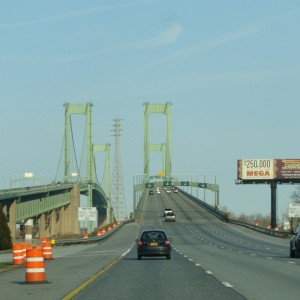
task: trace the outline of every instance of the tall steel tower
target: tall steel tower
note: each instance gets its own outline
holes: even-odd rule
[[[118,221],[123,220],[127,213],[126,208],[126,204],[125,200],[123,180],[121,162],[120,144],[121,130],[121,119],[118,118],[113,120],[114,121],[113,128],[113,135],[111,135],[115,137],[115,145],[114,158],[113,167],[112,180],[111,189],[112,187],[111,196],[111,203],[113,208],[115,219]]]

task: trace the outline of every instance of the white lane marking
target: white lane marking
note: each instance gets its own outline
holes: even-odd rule
[[[286,262],[290,264],[295,264],[295,262],[289,261]]]
[[[214,273],[210,271],[206,271],[207,274],[212,275]]]
[[[202,266],[199,264],[195,264],[195,266],[200,267]]]
[[[231,288],[234,286],[231,285],[227,282],[222,282],[224,286]]]
[[[187,259],[192,262],[194,261],[191,259]]]
[[[267,259],[272,260],[274,259],[270,257],[266,257]]]
[[[124,252],[121,256],[123,257],[128,254],[131,250],[131,248],[128,249],[128,250]]]

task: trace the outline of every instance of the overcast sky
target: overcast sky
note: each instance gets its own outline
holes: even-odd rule
[[[300,41],[299,37],[300,21],[300,4],[299,0],[281,1],[273,0],[255,1],[238,0],[186,1],[169,0],[51,1],[27,1],[2,1],[0,13],[0,91],[1,99],[0,122],[1,129],[0,182],[2,187],[9,187],[9,178],[21,176],[26,172],[33,172],[36,177],[50,177],[55,175],[59,167],[64,131],[64,103],[78,104],[93,103],[92,118],[92,135],[94,144],[112,144],[111,160],[114,156],[113,118],[122,118],[121,157],[126,201],[129,212],[132,207],[132,177],[143,172],[144,103],[172,103],[172,170],[174,174],[198,174],[213,182],[215,177],[220,187],[220,204],[237,214],[270,213],[270,187],[266,185],[235,186],[237,160],[247,158],[300,158],[300,96]],[[150,118],[150,143],[163,143],[165,138],[165,116],[157,114]],[[279,217],[286,210],[295,186],[278,187],[278,209]],[[72,122],[74,128],[73,133],[79,145],[84,131],[84,116],[75,116]],[[152,153],[150,169],[154,175],[161,171],[159,153]],[[99,154],[97,172],[102,175],[104,167]],[[213,194],[207,191],[206,196],[212,205]],[[76,151],[79,160],[81,151],[80,145]]]

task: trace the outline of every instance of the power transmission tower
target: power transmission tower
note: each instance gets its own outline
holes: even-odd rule
[[[112,182],[111,186],[112,188],[111,197],[111,201],[114,213],[115,219],[118,221],[123,220],[127,213],[126,208],[126,204],[125,200],[123,180],[121,162],[120,144],[121,130],[121,119],[118,118],[113,120],[114,121],[113,128],[113,135],[111,135],[115,137],[115,143],[114,160],[113,165]]]

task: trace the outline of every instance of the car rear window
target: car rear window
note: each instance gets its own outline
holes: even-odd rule
[[[152,240],[166,240],[167,238],[165,233],[161,231],[153,231],[149,232],[145,232],[143,233],[141,238],[143,241]]]

